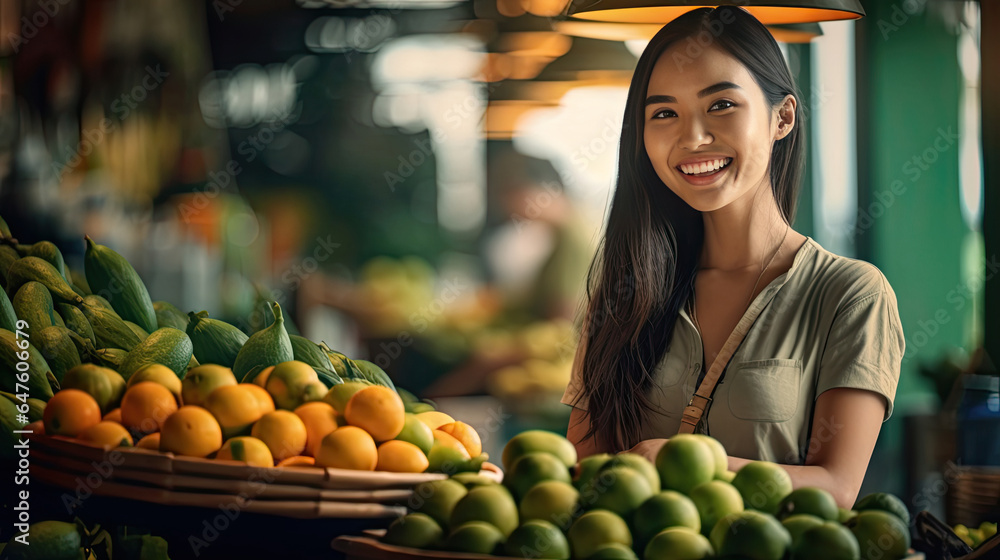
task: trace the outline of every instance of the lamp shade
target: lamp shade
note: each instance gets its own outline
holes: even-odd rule
[[[710,3],[685,0],[572,0],[567,9],[567,14],[585,20],[608,22],[635,23],[666,23],[693,9],[723,5],[736,5],[743,8],[766,25],[808,23],[853,19],[860,19],[865,13],[859,0],[786,0],[782,1],[738,0]]]
[[[625,76],[627,82],[636,66],[637,58],[631,54],[622,42],[583,38],[573,38],[573,44],[567,53],[548,65],[536,79],[540,81],[578,80],[588,77],[612,78],[619,75]]]
[[[665,24],[628,23],[589,21],[570,18],[553,24],[554,30],[565,35],[611,41],[649,41]],[[823,34],[820,25],[816,23],[769,25],[767,27],[777,41],[787,43],[807,43]]]
[[[482,81],[493,82],[506,79],[524,80],[533,78],[539,74],[545,66],[568,51],[573,40],[567,35],[553,31],[551,23],[548,19],[530,15],[526,15],[510,18],[495,14],[488,14],[490,18],[479,19],[468,23],[463,31],[478,36],[486,47],[487,54],[482,72]],[[477,2],[477,11],[480,6],[494,6],[483,2]]]

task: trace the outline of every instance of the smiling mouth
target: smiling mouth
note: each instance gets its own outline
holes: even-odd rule
[[[678,165],[676,169],[682,173],[690,177],[703,177],[717,173],[728,167],[733,162],[733,158],[726,158],[725,163],[717,167],[704,171],[693,173],[689,173],[685,171]]]

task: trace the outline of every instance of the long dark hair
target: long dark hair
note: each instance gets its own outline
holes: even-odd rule
[[[794,82],[777,44],[765,26],[738,6],[693,9],[663,27],[651,40],[638,61],[627,95],[619,151],[617,182],[604,237],[588,274],[588,302],[576,367],[581,369],[583,386],[577,402],[586,400],[590,424],[585,439],[595,437],[600,444],[613,450],[627,449],[639,442],[640,430],[652,407],[648,395],[655,367],[667,348],[680,308],[691,296],[704,236],[702,214],[687,204],[660,180],[648,157],[643,140],[644,102],[652,69],[666,48],[685,40],[689,46],[683,50],[693,57],[710,44],[725,50],[744,65],[764,93],[769,105],[776,108],[789,93],[799,100]],[[804,145],[800,129],[801,103],[796,104],[795,126],[787,136],[774,143],[769,164],[773,193],[785,221],[792,224],[801,180]]]

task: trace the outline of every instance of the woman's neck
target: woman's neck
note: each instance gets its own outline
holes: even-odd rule
[[[745,200],[739,199],[718,210],[703,213],[704,239],[699,268],[729,272],[745,272],[759,269],[775,252],[784,237],[788,227],[770,191],[770,185],[763,185],[755,197],[751,192]]]

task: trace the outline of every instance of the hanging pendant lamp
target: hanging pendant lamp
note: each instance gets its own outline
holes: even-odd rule
[[[467,24],[464,31],[478,36],[485,46],[486,54],[481,79],[487,82],[494,82],[506,79],[531,79],[538,75],[546,65],[566,53],[572,44],[572,39],[564,34],[554,31],[550,19],[525,14],[517,17],[509,18],[495,12],[496,2],[481,2],[476,3],[477,14],[482,12],[482,17]]]
[[[733,0],[711,3],[688,0],[572,0],[567,8],[567,15],[586,20],[608,22],[633,23],[666,23],[693,9],[723,5],[734,5],[742,7],[766,25],[805,23],[854,19],[862,18],[866,14],[859,0]]]
[[[485,131],[489,139],[511,138],[517,129],[519,123],[527,114],[540,109],[551,109],[559,106],[561,98],[572,89],[583,87],[612,86],[627,88],[636,64],[636,57],[627,50],[623,43],[586,38],[574,38],[568,52],[551,63],[533,80],[505,80],[500,83],[490,84],[488,91],[489,102],[486,114]]]
[[[611,41],[649,41],[665,24],[629,23],[589,21],[570,18],[553,24],[553,29],[565,35]],[[804,23],[802,24],[792,24],[772,25],[766,26],[777,41],[787,43],[807,43],[823,34],[819,23]]]

